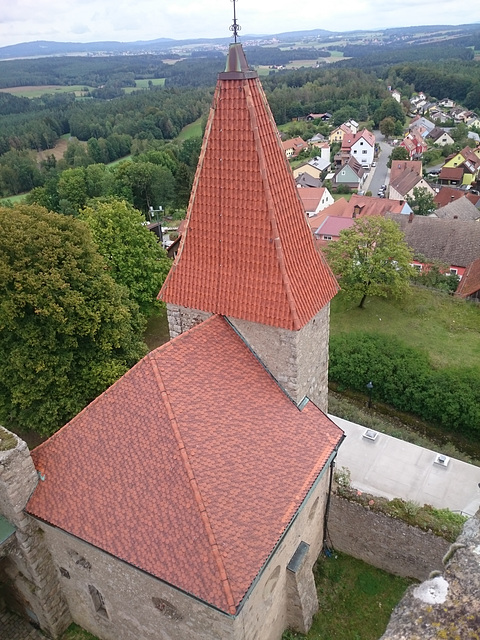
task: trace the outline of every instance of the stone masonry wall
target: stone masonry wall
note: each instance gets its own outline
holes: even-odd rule
[[[167,304],[167,315],[170,337],[172,339],[185,332],[194,326],[202,322],[212,315],[211,313],[199,310],[191,309],[176,305]]]
[[[328,531],[332,545],[336,549],[386,571],[401,576],[423,580],[434,570],[442,568],[442,559],[451,544],[434,534],[428,533],[388,516],[374,512],[358,504],[347,500],[336,495],[332,495],[328,526]]]
[[[323,543],[323,524],[330,470],[326,469],[323,476],[311,494],[273,556],[258,579],[256,586],[245,603],[236,621],[236,640],[280,640],[284,630],[290,626],[299,631],[305,631],[305,628],[300,628],[296,625],[300,617],[309,624],[318,607],[318,603],[312,569],[322,549]],[[310,546],[307,555],[302,563],[302,567],[297,579],[296,592],[302,600],[301,606],[303,610],[300,616],[298,611],[300,604],[298,599],[288,599],[292,594],[292,584],[287,567],[301,541]]]
[[[223,614],[145,573],[74,537],[48,525],[42,524],[47,542],[61,577],[63,591],[68,602],[74,622],[102,640],[192,640],[234,640],[233,617]]]
[[[22,511],[38,481],[37,474],[27,446],[24,442],[15,436],[17,443],[16,448],[0,452],[0,511],[16,528],[15,543],[4,564],[4,574],[1,580],[10,584],[20,597],[19,610],[25,612],[25,605],[33,613],[43,631],[54,638],[59,636],[69,624],[71,620],[67,605],[63,597],[55,568],[43,538],[43,534],[35,520]]]
[[[306,395],[326,414],[328,402],[328,350],[329,328],[329,305],[327,305],[299,331],[292,331],[232,318],[228,318],[274,377],[296,403],[301,402]]]
[[[442,572],[437,572],[422,584],[410,587],[394,611],[382,640],[436,640],[440,638],[447,640],[473,640],[480,637],[480,511],[466,522],[462,532],[455,543],[451,545],[443,560],[444,566]]]

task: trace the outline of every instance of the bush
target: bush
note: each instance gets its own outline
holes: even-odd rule
[[[449,430],[453,430],[467,436],[477,435],[480,430],[480,367],[465,369],[446,368],[439,370],[433,369],[426,354],[419,350],[406,346],[399,340],[390,336],[355,332],[331,337],[329,375],[330,379],[341,387],[365,393],[366,383],[371,380],[374,386],[375,397],[399,410],[412,413],[423,419]]]

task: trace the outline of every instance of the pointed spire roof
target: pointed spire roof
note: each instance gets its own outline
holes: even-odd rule
[[[299,330],[337,293],[338,285],[322,255],[317,251],[291,171],[282,148],[275,123],[256,72],[250,70],[241,45],[234,42],[230,47],[225,72],[220,73],[206,129],[188,210],[185,231],[177,258],[159,295],[165,302],[287,329]]]

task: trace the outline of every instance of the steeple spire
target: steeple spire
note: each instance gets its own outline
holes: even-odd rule
[[[230,27],[230,31],[232,31],[234,35],[234,42],[237,43],[238,32],[241,30],[241,26],[238,24],[236,16],[236,4],[237,0],[232,0],[233,4],[233,13],[234,11],[233,23]]]
[[[225,71],[220,73],[206,130],[188,209],[186,227],[176,261],[158,297],[170,304],[291,330],[298,330],[311,320],[337,292],[338,286],[323,257],[316,249],[288,162],[281,146],[278,131],[256,72],[249,69],[241,44],[231,43]]]

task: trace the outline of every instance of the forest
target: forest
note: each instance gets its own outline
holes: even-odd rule
[[[194,173],[199,141],[187,144],[185,153],[176,138],[185,126],[206,117],[217,75],[223,69],[224,57],[218,51],[204,58],[198,53],[168,65],[157,55],[96,57],[74,56],[0,62],[0,86],[56,84],[66,87],[66,91],[33,98],[20,97],[0,91],[0,196],[6,197],[35,189],[34,197],[43,204],[49,202],[53,210],[74,213],[76,201],[91,197],[87,194],[72,200],[57,192],[62,171],[69,170],[85,171],[91,165],[107,164],[132,153],[136,165],[149,164],[144,173],[155,180],[160,166],[168,172],[164,177],[173,188],[161,188],[164,205],[180,206],[185,200]],[[351,44],[344,47],[344,54],[355,57],[331,65],[293,70],[272,70],[262,80],[276,123],[281,125],[311,113],[331,112],[336,125],[353,117],[370,128],[378,127],[381,120],[390,116],[403,123],[401,107],[391,99],[387,87],[395,86],[405,99],[420,90],[439,99],[448,96],[471,110],[480,108],[480,62],[472,58],[480,43],[478,32],[473,32],[447,43],[406,44],[392,37],[388,47],[377,44]],[[319,48],[287,48],[250,46],[245,49],[250,64],[277,65],[311,56],[318,59],[331,53]],[[125,185],[127,171],[111,168],[107,186],[96,195],[112,195],[127,189],[131,202],[143,210],[147,210],[153,196],[145,189],[143,198],[130,192]],[[53,148],[62,136],[69,140],[65,158],[57,159],[44,153],[40,163],[36,154]],[[84,86],[86,92],[80,97],[67,87]],[[153,79],[165,79],[165,86],[154,86]],[[135,88],[136,80],[142,80],[145,88]]]

